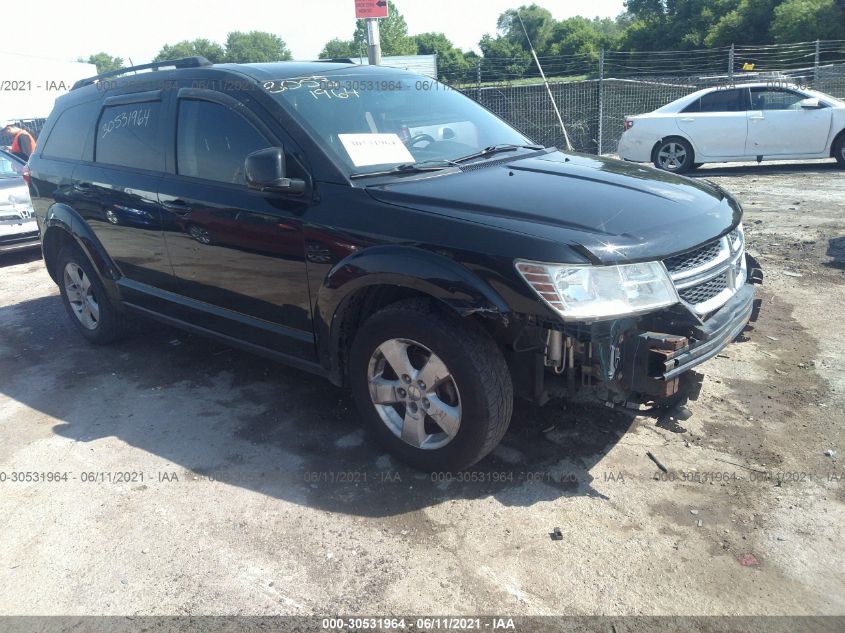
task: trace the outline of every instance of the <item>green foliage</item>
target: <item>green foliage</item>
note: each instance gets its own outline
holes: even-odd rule
[[[510,9],[501,14],[497,22],[497,29],[501,37],[525,50],[531,50],[525,35],[527,34],[536,51],[545,51],[554,31],[556,23],[551,13],[546,9],[534,4],[527,6],[523,5],[517,9]]]
[[[172,45],[166,44],[161,48],[153,61],[162,61],[194,56],[203,56],[213,63],[233,62],[234,63],[269,62],[291,60],[291,55],[284,41],[279,37],[270,33],[258,31],[245,32],[230,32],[227,37],[227,41],[225,47],[215,42],[202,38],[189,41],[185,40]]]
[[[225,53],[224,48],[220,45],[207,39],[200,38],[192,41],[185,40],[172,45],[164,45],[153,61],[159,61],[172,60],[195,56],[203,56],[213,63],[221,63],[225,61]]]
[[[818,39],[839,39],[845,36],[845,3],[838,3],[833,0],[787,0],[774,9],[774,18],[771,24],[770,31],[774,41],[779,43],[803,41],[808,41]]]
[[[291,54],[283,40],[274,34],[258,31],[252,31],[247,33],[235,31],[229,33],[227,37],[225,57],[227,62],[238,63],[254,63],[284,61],[292,59]]]
[[[79,62],[95,64],[97,69],[98,74],[120,69],[124,66],[122,57],[113,57],[104,52],[101,52],[96,54],[91,55],[86,59],[78,58]]]
[[[367,53],[366,47],[351,40],[343,40],[336,38],[326,43],[319,55],[320,59],[350,58],[359,57],[366,57]]]

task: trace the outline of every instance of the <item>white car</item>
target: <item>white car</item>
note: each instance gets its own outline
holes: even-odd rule
[[[22,176],[25,162],[16,156],[0,149],[0,254],[12,251],[39,247],[40,243],[37,222],[34,216],[28,188]]]
[[[652,162],[657,168],[677,173],[683,173],[704,163],[719,162],[834,158],[845,168],[845,102],[823,93],[782,84],[764,83],[750,83],[701,90],[674,101],[650,113],[627,117],[618,149],[619,158],[637,162]]]

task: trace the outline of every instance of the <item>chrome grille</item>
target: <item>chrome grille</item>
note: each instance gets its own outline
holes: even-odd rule
[[[729,287],[728,273],[723,273],[714,278],[701,284],[685,289],[679,291],[679,295],[682,300],[694,305],[703,303],[712,299]]]
[[[745,282],[746,274],[744,252],[744,234],[738,228],[723,237],[687,252],[665,259],[664,263],[677,290],[680,299],[699,315],[703,316],[713,312],[725,304]]]
[[[720,252],[721,246],[720,239],[688,253],[683,254],[669,258],[664,261],[666,267],[670,274],[680,273],[697,268],[708,263],[717,258]]]

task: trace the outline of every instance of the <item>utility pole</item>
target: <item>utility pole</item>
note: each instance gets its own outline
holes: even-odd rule
[[[600,157],[603,153],[603,128],[604,106],[604,76],[605,54],[604,48],[600,50],[599,63],[598,101],[598,154]]]
[[[732,43],[730,48],[729,55],[728,67],[729,79],[729,85],[734,85],[734,81],[735,51],[735,44]]]
[[[368,48],[368,60],[370,65],[381,65],[381,50],[380,39],[379,18],[367,18],[366,21],[367,26]]]
[[[815,43],[814,66],[813,87],[818,89],[819,81],[819,76],[820,54],[820,40],[816,39]]]

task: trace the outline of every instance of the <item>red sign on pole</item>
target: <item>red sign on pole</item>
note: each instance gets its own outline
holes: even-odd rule
[[[387,0],[355,0],[356,17],[357,19],[380,18],[384,18],[388,17],[388,4]]]

